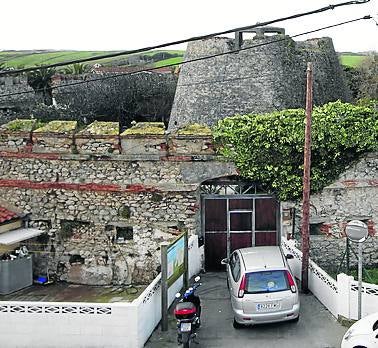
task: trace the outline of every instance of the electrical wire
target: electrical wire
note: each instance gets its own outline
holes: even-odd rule
[[[52,68],[74,64],[110,58],[138,53],[140,53],[165,47],[175,45],[211,38],[216,36],[228,34],[240,31],[246,31],[251,29],[289,20],[320,13],[340,7],[344,6],[365,4],[371,0],[357,0],[355,1],[349,1],[337,4],[326,6],[318,9],[279,18],[247,26],[239,27],[223,31],[213,33],[165,43],[132,50],[123,51],[114,53],[86,58],[67,61],[63,62],[40,66],[0,72],[0,76],[11,75],[43,69]]]
[[[52,90],[57,89],[84,84],[112,79],[115,79],[119,77],[138,74],[142,72],[150,72],[157,69],[164,67],[170,67],[178,65],[183,65],[227,55],[234,54],[239,52],[280,42],[291,39],[293,37],[297,37],[305,35],[340,26],[363,20],[373,18],[369,15],[331,25],[312,30],[291,36],[265,42],[258,44],[237,49],[230,51],[197,58],[181,62],[180,64],[174,63],[168,64],[158,67],[145,68],[134,72],[129,72],[96,78],[88,80],[80,81],[57,86],[52,86],[50,89]],[[36,90],[26,91],[9,93],[0,95],[0,97],[6,97],[27,94],[39,92],[45,89],[38,89]]]

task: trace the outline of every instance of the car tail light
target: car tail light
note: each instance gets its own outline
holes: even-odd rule
[[[240,298],[242,298],[244,295],[246,283],[246,278],[244,274],[243,276],[239,287],[238,296]]]
[[[296,287],[294,280],[290,272],[288,271],[286,271],[286,274],[287,278],[290,288],[293,293],[296,293],[297,290]]]

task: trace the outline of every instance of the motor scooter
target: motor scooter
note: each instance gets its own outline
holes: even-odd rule
[[[177,320],[177,329],[178,335],[177,337],[178,343],[183,345],[183,348],[189,348],[191,343],[192,342],[199,343],[195,341],[196,335],[197,337],[196,331],[200,326],[201,320],[200,322],[201,308],[200,299],[195,293],[196,289],[202,284],[199,282],[200,278],[198,275],[195,279],[195,283],[185,291],[183,295],[179,293],[176,294],[176,298],[180,300],[175,307],[174,314]]]

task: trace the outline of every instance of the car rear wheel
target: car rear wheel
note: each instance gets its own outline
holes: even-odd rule
[[[244,327],[244,325],[239,323],[235,320],[235,319],[234,317],[233,323],[233,327],[236,329],[240,329]]]

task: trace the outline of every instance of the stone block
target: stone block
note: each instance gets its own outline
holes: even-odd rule
[[[52,121],[46,125],[32,132],[33,150],[34,153],[69,153],[72,151],[74,143],[74,134],[76,130],[77,126],[77,121]]]
[[[71,266],[71,267],[67,275],[67,281],[73,283],[91,285],[109,285],[112,283],[113,273],[112,269],[108,266],[89,266],[82,264],[75,264]]]
[[[121,134],[121,153],[127,155],[159,155],[164,156],[166,155],[167,147],[164,124],[161,122],[141,122],[135,124],[130,128]]]
[[[11,152],[29,152],[31,147],[31,132],[37,120],[20,119],[16,119],[0,127],[0,151]]]
[[[210,155],[215,154],[212,137],[211,136],[185,135],[178,135],[170,138],[169,147],[169,155]]]
[[[81,154],[95,154],[100,155],[119,154],[119,122],[103,122],[95,121],[90,125],[86,128],[75,135],[75,143],[77,152]]]

